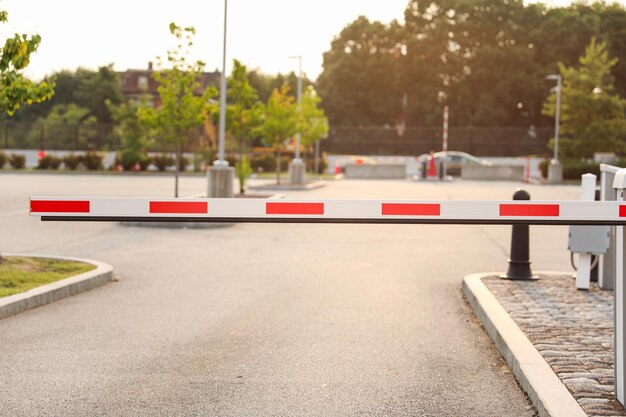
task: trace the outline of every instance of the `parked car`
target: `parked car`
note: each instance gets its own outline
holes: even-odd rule
[[[439,169],[443,158],[445,161],[447,175],[460,176],[461,172],[462,166],[467,165],[481,165],[490,166],[494,163],[483,159],[478,158],[465,152],[453,151],[443,151],[434,153],[437,169]],[[418,165],[418,176],[423,176],[422,170],[425,162],[428,163],[428,154],[422,154],[416,158]]]

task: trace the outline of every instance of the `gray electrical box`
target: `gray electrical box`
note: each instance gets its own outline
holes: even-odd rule
[[[568,249],[575,253],[585,253],[597,255],[606,253],[609,247],[610,235],[610,226],[570,226],[569,230]]]

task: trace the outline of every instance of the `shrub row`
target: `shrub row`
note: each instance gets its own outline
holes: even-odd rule
[[[254,172],[274,172],[276,169],[276,159],[274,155],[266,154],[264,155],[253,155],[250,159],[250,164]],[[319,159],[318,174],[323,173],[327,167],[327,161],[324,155]],[[292,158],[291,156],[281,156],[281,170],[287,170],[287,169]],[[313,172],[315,163],[313,158],[309,158],[305,160],[306,168],[307,172]]]
[[[61,158],[54,155],[48,155],[39,159],[37,169],[49,169],[54,170],[59,169],[62,165],[69,170],[75,170],[82,166],[88,170],[98,170],[103,168],[103,156],[96,152],[87,152],[83,154],[68,154]],[[116,158],[113,169],[118,165],[126,171],[140,170],[145,172],[151,164],[159,171],[163,171],[175,166],[175,158],[168,154],[161,154],[136,162],[129,162],[122,164],[119,158]],[[274,172],[276,167],[275,155],[255,155],[250,158],[250,164],[254,172]],[[15,154],[8,155],[0,150],[0,170],[8,163],[15,169],[24,169],[26,160],[25,155]],[[281,156],[281,170],[286,170],[292,157],[288,156]],[[185,171],[190,162],[188,158],[181,156],[180,171]],[[319,173],[323,173],[327,165],[326,157],[321,157],[319,161]],[[306,159],[307,171],[312,172],[314,168],[314,159]],[[225,157],[230,166],[236,166],[237,157]]]
[[[4,152],[0,151],[0,169],[2,169],[8,162],[11,167],[15,169],[21,169],[25,167],[26,159],[24,155],[18,154],[12,154],[7,156]]]
[[[580,180],[582,175],[588,173],[595,174],[598,178],[600,175],[600,164],[592,162],[586,162],[578,160],[562,160],[561,162],[563,169],[563,179],[574,180]],[[544,178],[547,178],[548,174],[548,166],[550,162],[549,160],[544,160],[540,162],[539,167]]]

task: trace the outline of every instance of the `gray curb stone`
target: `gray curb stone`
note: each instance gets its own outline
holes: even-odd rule
[[[482,277],[497,275],[499,273],[481,273],[466,276],[463,281],[463,291],[472,308],[512,371],[521,387],[525,391],[541,417],[586,417],[586,414],[571,394],[536,349],[482,281]]]
[[[112,280],[113,272],[113,266],[99,261],[70,257],[43,255],[23,254],[3,253],[3,256],[17,256],[59,259],[80,262],[95,265],[96,269],[77,275],[32,289],[22,293],[0,298],[0,320],[30,309],[86,291],[105,284]]]

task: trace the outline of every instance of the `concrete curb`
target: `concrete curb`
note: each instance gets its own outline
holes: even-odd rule
[[[83,292],[102,285],[112,280],[113,270],[112,266],[102,262],[93,260],[69,257],[43,255],[3,253],[3,256],[16,256],[59,259],[81,262],[95,265],[96,269],[58,281],[38,287],[22,293],[0,298],[0,320],[30,309]]]
[[[481,273],[466,276],[463,281],[463,291],[474,311],[512,371],[521,387],[525,391],[541,417],[583,417],[587,415],[540,354],[482,281],[482,277],[498,275],[497,273]]]

